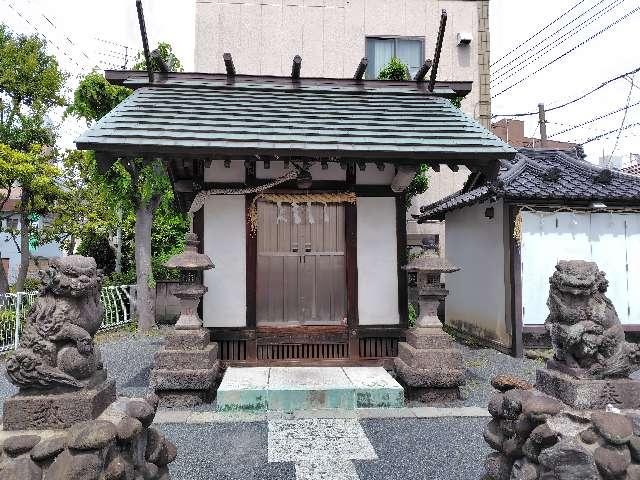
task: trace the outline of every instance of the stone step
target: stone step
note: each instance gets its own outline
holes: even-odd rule
[[[338,408],[345,409],[384,407],[395,408],[404,407],[404,392],[401,386],[381,367],[229,367],[226,372],[217,392],[217,407],[219,411],[239,410],[262,411],[289,411]]]
[[[210,343],[204,349],[178,350],[162,349],[155,353],[155,367],[159,369],[179,370],[182,369],[206,369],[213,368],[218,356],[218,343]]]

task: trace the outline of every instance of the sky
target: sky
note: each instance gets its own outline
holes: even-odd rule
[[[640,51],[637,34],[640,29],[640,0],[490,0],[490,13],[493,111],[496,115],[535,112],[539,103],[544,103],[547,109],[578,97],[609,79],[640,66]],[[72,74],[69,83],[69,97],[81,75],[96,67],[100,69],[123,67],[126,53],[128,67],[133,64],[131,57],[141,46],[134,0],[0,0],[0,19],[17,32],[32,33],[36,31],[48,39],[51,51],[58,57],[64,69]],[[548,136],[618,109],[624,109],[628,99],[631,106],[626,112],[625,125],[640,123],[640,99],[640,72],[635,75],[636,87],[624,79],[614,82],[578,103],[547,113]],[[193,0],[145,0],[144,5],[150,46],[164,40],[170,43],[187,72],[193,70],[195,4]],[[640,153],[640,125],[622,131],[616,145],[617,131],[600,140],[585,144],[588,160],[597,163],[600,157],[621,156],[627,162],[630,153]],[[602,119],[552,138],[566,141],[583,142],[599,134],[620,128],[625,114],[623,110]],[[504,93],[500,91],[548,63],[622,17],[629,12],[633,13],[561,59]],[[73,139],[87,127],[80,122],[67,118],[60,129],[60,145],[71,148]],[[525,117],[525,135],[539,136],[537,116]],[[566,16],[514,52],[520,43],[575,6]],[[546,40],[547,36],[573,21],[569,26]],[[595,15],[595,20],[580,27],[580,23]],[[557,44],[548,48],[546,43],[555,40]]]

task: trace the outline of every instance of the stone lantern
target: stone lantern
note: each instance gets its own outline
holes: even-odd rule
[[[172,257],[165,263],[166,267],[180,269],[180,280],[171,293],[180,299],[181,313],[173,332],[167,335],[164,347],[155,354],[155,367],[151,374],[150,383],[163,406],[193,406],[212,401],[219,377],[218,344],[210,342],[210,331],[203,327],[197,309],[201,299],[208,289],[202,283],[202,271],[215,267],[208,256],[197,252],[198,239],[195,233],[187,233],[185,237],[185,251]]]
[[[399,343],[398,356],[395,360],[395,367],[398,378],[405,388],[407,398],[425,401],[451,400],[459,398],[459,386],[464,383],[465,370],[461,351],[457,349],[453,340],[443,329],[437,314],[438,306],[448,293],[441,283],[441,274],[455,272],[460,269],[448,262],[445,258],[433,253],[426,253],[413,260],[403,268],[410,273],[416,273],[420,311],[414,328],[407,331],[406,336],[407,341]]]
[[[163,266],[180,270],[180,280],[178,285],[174,287],[172,293],[180,300],[181,314],[175,325],[175,329],[201,329],[202,321],[198,315],[197,308],[203,295],[209,290],[202,283],[202,272],[215,267],[208,255],[196,252],[199,242],[195,233],[186,233],[185,238],[185,252],[172,256]]]

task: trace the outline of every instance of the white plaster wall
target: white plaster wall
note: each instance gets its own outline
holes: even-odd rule
[[[224,196],[211,196],[207,198],[204,207],[204,251],[213,261],[215,268],[204,272],[204,283],[209,289],[203,300],[203,321],[205,327],[242,327],[246,325],[246,245],[245,200],[244,195],[228,195]]]
[[[314,180],[325,181],[346,181],[346,170],[343,170],[337,162],[328,162],[327,169],[323,170],[320,162],[314,162],[311,166],[309,170]],[[264,162],[258,161],[256,164],[256,178],[261,179],[270,179],[279,177],[285,173],[284,165],[284,161],[271,161],[268,169],[264,169]],[[288,169],[294,168],[291,164]]]
[[[357,255],[358,277],[358,308],[360,325],[398,324],[400,319],[398,308],[397,249],[396,224],[396,209],[395,198],[387,197],[357,197]]]
[[[204,178],[205,182],[235,183],[244,182],[245,180],[245,170],[244,161],[231,161],[228,169],[226,168],[223,160],[214,160],[209,167],[204,169]]]
[[[356,164],[356,183],[364,185],[390,185],[395,175],[396,171],[395,165],[387,163],[384,164],[384,170],[380,171],[375,164],[367,163],[364,171],[361,171],[359,167]]]
[[[494,203],[488,202],[452,211],[446,215],[446,232],[447,258],[462,269],[458,272],[447,275],[446,284],[449,294],[446,300],[446,322],[456,327],[485,338],[509,345],[511,337],[506,328],[505,303],[503,220],[502,201]],[[495,217],[491,219],[485,218],[485,209],[490,206],[494,207]]]

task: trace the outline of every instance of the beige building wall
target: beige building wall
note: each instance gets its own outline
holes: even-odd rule
[[[366,36],[395,36],[423,38],[425,58],[433,57],[442,8],[448,12],[448,22],[438,74],[438,80],[473,81],[473,90],[462,102],[462,111],[490,127],[489,65],[488,0],[196,0],[195,70],[201,72],[221,73],[225,71],[222,55],[227,52],[232,54],[236,71],[241,74],[286,76],[290,74],[293,56],[302,56],[302,77],[351,78],[361,58],[365,56]],[[443,166],[440,173],[430,172],[430,187],[428,192],[414,199],[410,213],[417,213],[419,206],[433,202],[460,189],[469,174],[463,167],[455,174]],[[444,245],[444,229],[440,223],[417,225],[409,215],[408,228],[410,239],[418,234],[435,233],[440,235],[440,242]],[[471,33],[472,41],[468,46],[457,46],[457,33]]]

